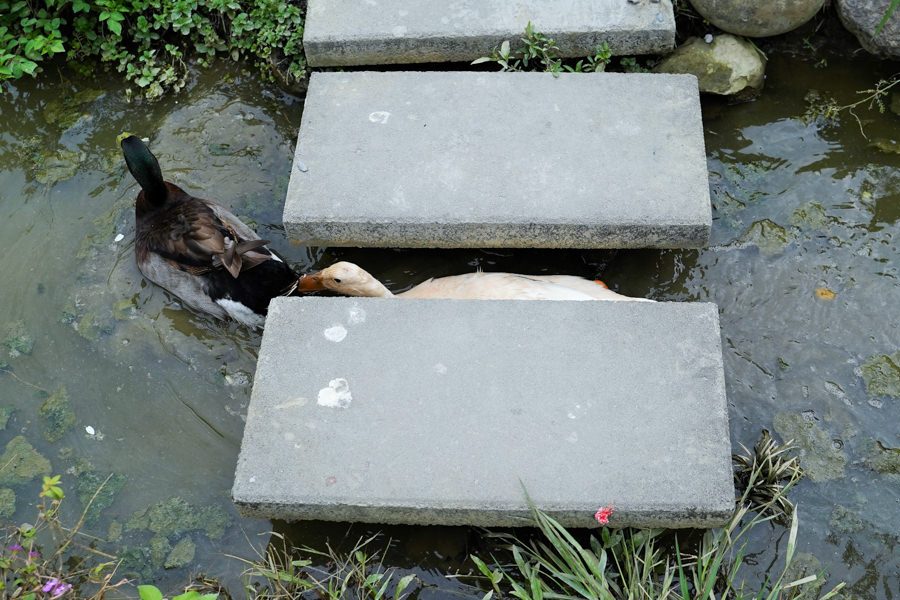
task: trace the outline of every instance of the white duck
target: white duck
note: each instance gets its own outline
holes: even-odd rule
[[[355,264],[347,262],[339,262],[316,273],[304,275],[299,280],[298,291],[328,290],[350,296],[419,298],[488,299],[551,300],[580,300],[638,301],[653,302],[647,299],[624,296],[609,290],[604,283],[569,275],[526,275],[491,272],[478,272],[427,280],[407,291],[395,295],[370,274]]]

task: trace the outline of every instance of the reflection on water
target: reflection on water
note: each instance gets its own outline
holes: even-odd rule
[[[835,127],[800,120],[809,87],[852,100],[854,90],[870,87],[886,66],[831,57],[828,71],[818,70],[811,59],[770,55],[766,93],[759,101],[735,106],[705,99],[704,118],[714,217],[711,247],[686,251],[448,251],[297,248],[286,242],[279,223],[301,105],[248,74],[225,77],[227,65],[199,77],[189,91],[155,104],[125,103],[117,81],[61,82],[56,74],[18,84],[0,99],[0,259],[0,332],[5,342],[0,359],[0,416],[13,411],[0,435],[0,451],[21,435],[64,476],[72,520],[102,480],[114,474],[85,527],[90,534],[114,541],[113,550],[127,559],[123,571],[172,585],[200,570],[236,587],[242,566],[223,554],[247,556],[266,542],[271,523],[237,517],[228,497],[259,345],[259,335],[233,324],[211,321],[181,308],[175,300],[140,277],[132,257],[134,183],[125,169],[114,140],[122,130],[148,137],[166,176],[197,195],[220,202],[258,229],[288,261],[304,272],[342,258],[358,262],[397,291],[430,277],[476,269],[571,273],[605,280],[619,292],[665,300],[709,300],[719,304],[734,444],[752,445],[763,427],[797,441],[808,476],[793,493],[801,514],[800,554],[809,573],[827,567],[832,581],[845,579],[862,598],[888,599],[898,587],[900,401],[871,379],[873,374],[890,378],[890,356],[900,349],[897,243],[900,208],[899,156],[867,141],[850,115]],[[461,594],[465,586],[441,575],[471,568],[465,557],[484,542],[465,528],[383,528],[392,543],[385,563],[420,573],[437,596]],[[305,523],[276,526],[312,546],[351,544],[376,529],[343,524]],[[785,540],[781,528],[759,533],[752,560],[761,574]],[[874,139],[900,140],[897,115],[864,111],[865,127]],[[37,482],[16,487],[16,522],[32,518]],[[194,560],[179,569],[176,549],[193,548]]]

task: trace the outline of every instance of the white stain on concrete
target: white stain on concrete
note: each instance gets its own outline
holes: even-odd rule
[[[337,343],[342,341],[346,338],[348,331],[342,324],[336,324],[326,329],[323,332],[324,337],[330,341]]]
[[[320,390],[317,397],[317,404],[321,406],[332,408],[348,408],[352,401],[352,396],[349,389],[349,384],[345,378],[337,378],[330,381],[327,387]]]
[[[387,111],[374,111],[368,115],[369,122],[375,123],[386,124],[391,116],[391,113]]]
[[[578,436],[576,432],[572,432],[567,436],[566,440],[570,443],[574,444],[578,442]]]
[[[439,362],[433,366],[435,372],[442,375],[447,373],[448,369],[444,364]]]
[[[407,26],[398,25],[392,28],[392,35],[395,37],[404,37],[407,32]]]
[[[350,308],[348,312],[348,323],[352,325],[364,323],[366,319],[366,313],[364,309],[360,307],[355,305]]]

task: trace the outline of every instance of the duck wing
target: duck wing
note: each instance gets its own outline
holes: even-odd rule
[[[159,255],[178,269],[197,275],[216,269],[225,269],[235,278],[244,270],[250,269],[273,256],[263,247],[268,242],[261,239],[235,217],[223,209],[215,210],[212,203],[185,195],[179,202],[169,204],[165,209],[146,221],[144,231],[137,232],[144,240],[139,240],[138,247]],[[241,235],[235,229],[238,222],[245,234],[248,230],[253,236],[249,239]],[[183,193],[177,186],[167,184],[176,190]]]

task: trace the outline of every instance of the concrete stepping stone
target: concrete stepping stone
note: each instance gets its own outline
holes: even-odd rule
[[[525,0],[514,2],[503,0],[457,0],[451,3],[417,0],[309,0],[303,41],[308,63],[313,67],[457,61],[470,61],[488,54],[504,40],[509,40],[515,50],[528,22],[532,22],[536,30],[554,39],[565,57],[593,55],[595,45],[607,42],[616,55],[668,53],[673,49],[675,40],[674,11],[670,0],[643,0],[633,3],[627,0]]]
[[[284,212],[285,229],[294,242],[303,245],[378,247],[676,248],[705,246],[710,236],[711,212],[697,79],[690,75],[601,73],[578,74],[442,72],[318,72],[311,76]]]
[[[724,524],[734,508],[729,433],[717,309],[710,303],[667,303],[374,299],[309,297],[273,299],[263,338],[232,495],[241,513],[253,517],[394,523],[499,526],[521,525],[528,514],[523,485],[536,504],[568,527],[597,527],[592,515],[601,506],[614,502],[613,526],[710,527]]]

